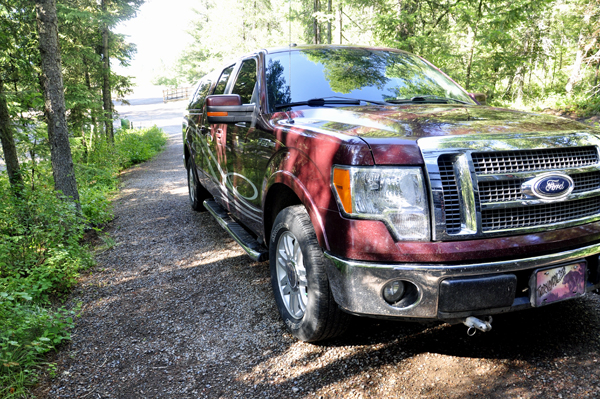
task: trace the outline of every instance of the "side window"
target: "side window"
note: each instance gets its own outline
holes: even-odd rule
[[[226,88],[227,82],[230,76],[232,71],[233,71],[234,65],[231,66],[224,69],[214,90],[213,94],[218,95],[220,94],[224,94]]]
[[[253,99],[253,94],[255,89],[257,78],[257,64],[255,59],[247,59],[249,60],[244,60],[241,67],[231,94],[239,94],[243,104],[256,103],[256,99]]]
[[[205,77],[201,81],[195,94],[190,104],[189,109],[201,109],[203,105],[205,98],[207,95],[212,83],[212,79]]]

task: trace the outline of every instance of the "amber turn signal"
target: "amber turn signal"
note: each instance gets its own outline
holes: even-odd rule
[[[207,112],[207,116],[212,117],[221,117],[228,116],[228,112]]]
[[[333,183],[344,210],[348,214],[352,214],[353,212],[351,191],[350,172],[348,169],[335,168],[333,174]]]

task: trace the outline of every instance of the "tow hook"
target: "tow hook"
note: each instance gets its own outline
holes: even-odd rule
[[[489,332],[492,328],[491,322],[493,321],[492,316],[488,316],[485,321],[481,320],[478,318],[471,316],[463,320],[463,324],[468,326],[467,335],[472,336],[476,335],[477,330],[484,332]]]

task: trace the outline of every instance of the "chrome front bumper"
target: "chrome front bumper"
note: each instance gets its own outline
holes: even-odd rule
[[[529,294],[517,293],[511,306],[450,313],[439,311],[440,285],[444,279],[471,277],[484,277],[515,274],[524,275],[537,269],[579,260],[587,260],[588,272],[586,279],[586,293],[600,288],[600,268],[598,258],[600,251],[600,243],[578,249],[547,255],[521,259],[464,265],[424,264],[391,264],[356,261],[343,259],[326,252],[325,256],[329,259],[327,270],[331,288],[336,301],[341,308],[350,313],[361,315],[379,317],[430,319],[454,319],[474,315],[486,315],[524,309],[531,307]],[[388,281],[399,279],[413,283],[417,287],[418,293],[416,300],[411,305],[404,307],[396,307],[387,303],[382,296],[383,287]]]

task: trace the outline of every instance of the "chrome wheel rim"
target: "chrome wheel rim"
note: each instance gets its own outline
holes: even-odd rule
[[[195,199],[196,185],[192,168],[191,164],[188,170],[188,182],[189,194],[189,198],[192,203],[194,203]]]
[[[290,232],[286,230],[279,238],[277,245],[277,258],[276,263],[278,287],[285,306],[288,312],[294,317],[299,319],[304,316],[308,297],[307,288],[306,270],[303,263],[303,256],[297,238]]]

